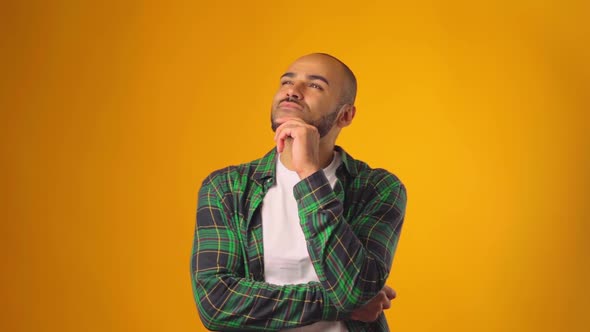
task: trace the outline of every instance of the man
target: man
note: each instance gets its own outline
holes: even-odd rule
[[[249,163],[218,170],[205,179],[200,190],[191,269],[193,290],[202,321],[208,329],[226,331],[273,331],[293,329],[292,331],[388,331],[387,323],[382,311],[388,308],[396,293],[385,285],[404,219],[406,199],[405,187],[394,175],[382,169],[372,169],[364,163],[354,159],[335,144],[341,129],[351,124],[355,114],[356,79],[348,67],[337,59],[327,54],[310,54],[295,61],[280,78],[280,86],[273,100],[271,114],[276,146],[262,158]]]

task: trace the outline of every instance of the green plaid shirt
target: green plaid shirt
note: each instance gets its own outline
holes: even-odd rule
[[[303,326],[322,320],[343,320],[349,331],[389,331],[383,313],[373,324],[349,320],[350,312],[366,303],[382,289],[387,279],[404,220],[406,197],[405,188],[396,176],[382,169],[372,169],[366,164],[354,159],[340,148],[336,147],[343,161],[336,173],[338,180],[333,190],[321,169],[295,185],[293,192],[298,205],[300,221],[307,243],[309,255],[320,281],[303,284],[277,285],[266,283],[264,275],[261,204],[268,189],[274,184],[277,152],[275,148],[262,158],[252,162],[215,171],[205,179],[199,192],[195,236],[191,264],[192,287],[202,322],[209,330],[234,331],[272,331]]]

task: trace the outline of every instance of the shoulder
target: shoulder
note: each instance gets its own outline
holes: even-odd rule
[[[242,189],[258,179],[261,175],[261,172],[270,171],[271,163],[274,160],[271,152],[262,157],[245,163],[234,165],[230,165],[212,172],[203,180],[202,187],[209,187],[214,186],[216,190],[225,192],[238,190]]]
[[[381,168],[372,168],[368,167],[359,173],[358,177],[361,183],[362,183],[377,195],[383,198],[388,197],[393,198],[397,200],[401,198],[402,202],[406,200],[406,189],[403,183],[396,175],[385,169]]]
[[[369,167],[360,172],[360,176],[366,178],[368,182],[377,187],[389,188],[394,187],[402,187],[404,186],[400,179],[396,175],[385,169],[381,168],[371,168]]]
[[[368,190],[371,195],[380,196],[383,198],[388,197],[391,199],[400,199],[405,202],[406,198],[406,190],[405,186],[398,176],[386,169],[382,168],[373,168],[363,161],[354,159],[350,155],[346,154],[347,166],[352,181],[352,185],[361,191],[367,192]]]

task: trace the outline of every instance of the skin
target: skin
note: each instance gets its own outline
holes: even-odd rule
[[[393,289],[385,285],[384,287],[376,296],[363,306],[353,311],[351,315],[351,319],[366,322],[370,322],[374,321],[378,318],[382,311],[391,308],[391,300],[395,299],[396,293]]]
[[[271,116],[272,126],[275,131],[275,140],[281,161],[289,170],[294,171],[303,179],[328,166],[332,161],[336,139],[343,128],[350,125],[355,115],[356,109],[354,105],[342,103],[347,82],[345,73],[341,64],[330,57],[319,54],[310,54],[300,58],[290,65],[281,79],[279,88],[274,97],[271,109]],[[386,285],[376,296],[363,306],[353,311],[351,315],[352,319],[367,322],[375,321],[384,309],[390,309],[390,301],[396,297],[395,291]]]
[[[345,79],[344,72],[340,64],[327,56],[316,54],[311,54],[298,59],[286,70],[287,76],[281,77],[281,84],[273,99],[272,111],[271,116],[275,130],[275,141],[283,163],[287,168],[298,173],[301,180],[330,164],[333,154],[336,139],[341,129],[347,126],[352,122],[356,110],[353,105],[341,105],[341,101]],[[329,116],[337,111],[336,119],[330,129],[321,138],[318,129],[314,124],[318,124],[325,117]],[[327,83],[315,77],[322,77],[326,79]]]

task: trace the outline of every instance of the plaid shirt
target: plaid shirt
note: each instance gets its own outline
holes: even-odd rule
[[[350,313],[370,300],[385,286],[404,219],[406,200],[405,186],[394,175],[382,169],[372,169],[366,164],[354,159],[340,148],[335,147],[342,157],[342,163],[336,173],[338,180],[333,190],[322,170],[295,184],[293,192],[298,205],[300,221],[307,243],[308,251],[319,281],[304,284],[276,285],[265,282],[263,261],[261,204],[268,189],[274,185],[277,153],[275,148],[262,158],[252,162],[215,171],[205,179],[199,192],[196,229],[191,264],[192,288],[202,321],[208,329],[226,331],[272,331],[303,326],[322,320],[343,320],[349,331],[389,331],[383,313],[373,324],[349,320]]]

